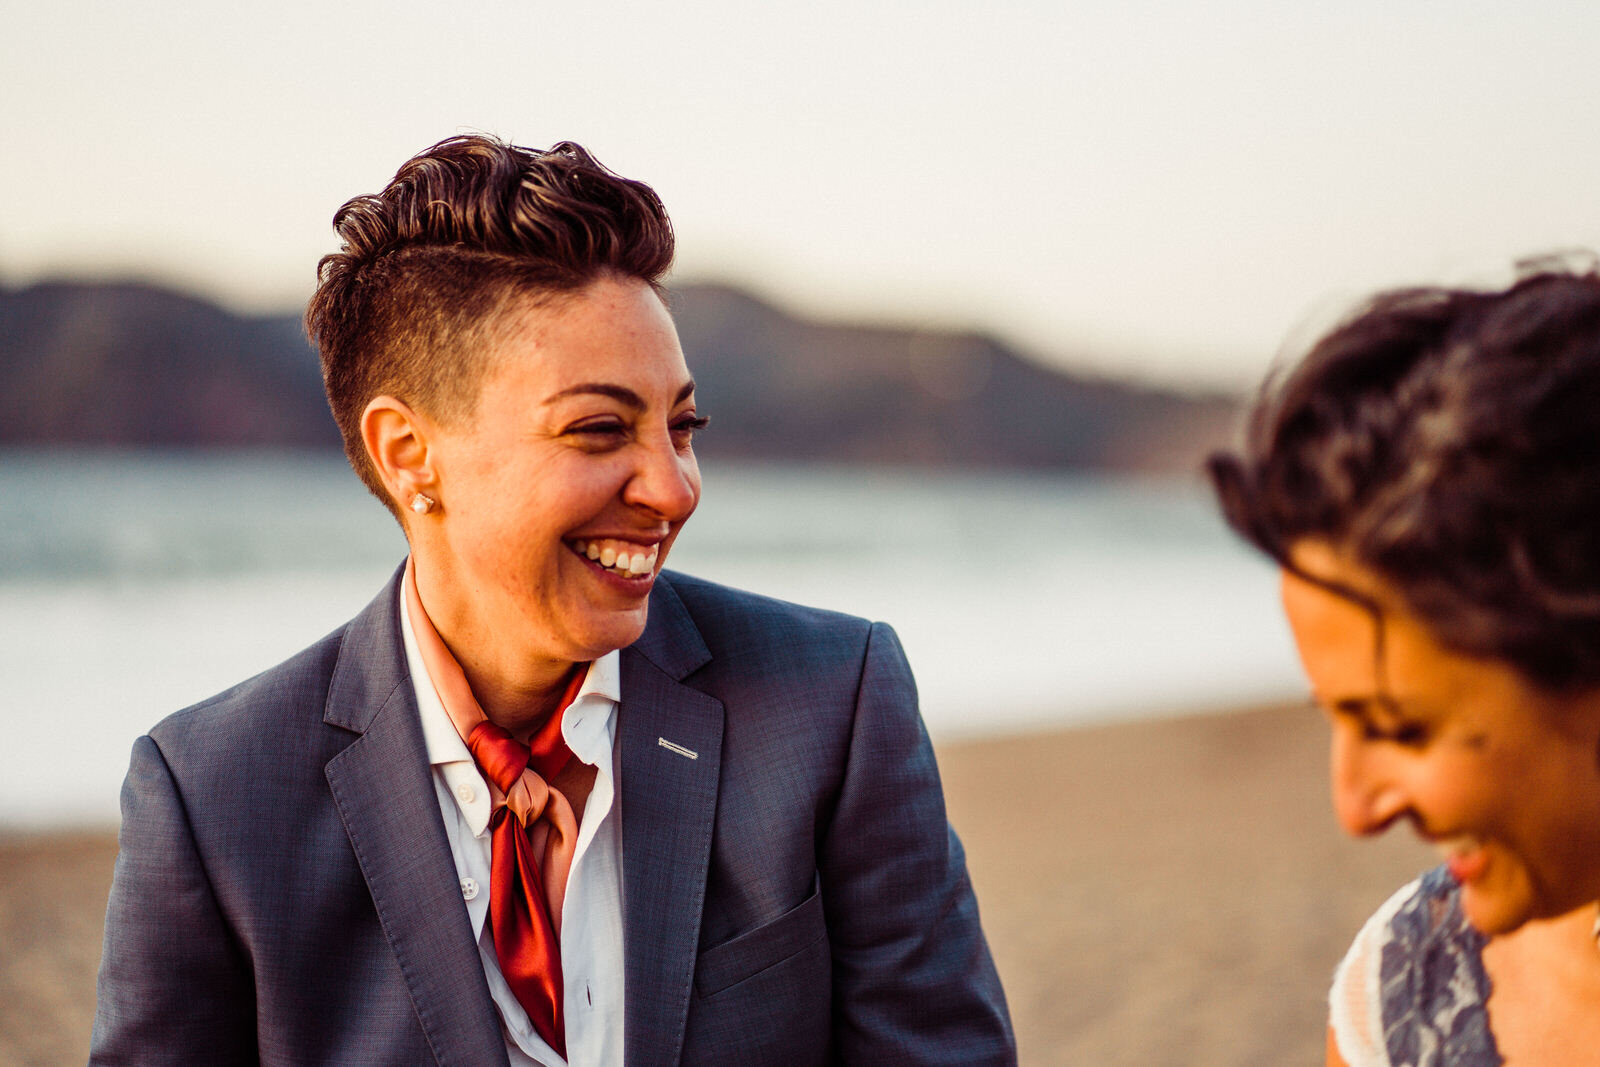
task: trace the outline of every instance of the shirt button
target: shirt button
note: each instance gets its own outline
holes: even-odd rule
[[[469,877],[460,880],[460,885],[461,891],[464,899],[468,901],[475,899],[479,892],[479,883],[474,879]]]
[[[456,794],[462,804],[470,804],[475,800],[476,794],[472,786],[468,784],[462,784],[456,788]]]

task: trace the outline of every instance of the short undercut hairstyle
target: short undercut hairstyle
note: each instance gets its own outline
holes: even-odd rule
[[[342,250],[319,261],[319,283],[305,314],[306,331],[319,350],[325,387],[350,463],[366,485],[399,519],[401,511],[385,490],[361,439],[360,417],[373,397],[389,394],[442,421],[471,417],[484,372],[491,329],[512,300],[551,300],[575,292],[606,275],[639,279],[657,290],[674,257],[674,233],[661,201],[648,185],[615,175],[575,142],[562,142],[545,151],[515,146],[487,136],[471,135],[445,139],[407,161],[380,193],[351,198],[332,219]]]
[[[1600,686],[1600,274],[1541,260],[1505,290],[1409,289],[1380,294],[1315,345],[1301,362],[1269,380],[1252,407],[1242,448],[1211,457],[1208,467],[1225,516],[1234,529],[1285,568],[1295,571],[1290,551],[1302,540],[1322,540],[1382,576],[1443,645],[1463,654],[1507,663],[1545,689],[1563,691]]]

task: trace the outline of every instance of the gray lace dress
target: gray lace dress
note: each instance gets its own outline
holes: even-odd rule
[[[1486,939],[1472,928],[1461,911],[1458,886],[1442,866],[1402,888],[1370,918],[1337,969],[1330,997],[1330,1019],[1340,1054],[1351,1067],[1497,1067],[1503,1062],[1489,1028],[1486,1005],[1491,987],[1480,956]]]

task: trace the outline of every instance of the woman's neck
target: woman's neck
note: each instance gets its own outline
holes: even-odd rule
[[[1482,955],[1492,991],[1488,1003],[1491,1030],[1507,1064],[1584,1062],[1600,1044],[1600,1013],[1593,1009],[1600,1000],[1600,951],[1594,936],[1597,906],[1590,904],[1553,919],[1527,923],[1511,933],[1491,939]]]
[[[534,642],[517,640],[518,628],[513,624],[496,624],[484,614],[477,598],[454,596],[456,585],[448,579],[439,583],[437,569],[418,565],[414,571],[419,598],[432,626],[461,669],[474,696],[487,718],[520,740],[533,732],[554,713],[577,664],[573,661],[554,658]]]
[[[516,665],[522,669],[513,673],[505,664],[497,665],[483,661],[471,662],[472,654],[462,655],[468,646],[464,643],[461,652],[452,646],[473,693],[488,719],[521,741],[534,732],[558,709],[561,697],[577,664],[567,663],[531,664],[524,660]]]

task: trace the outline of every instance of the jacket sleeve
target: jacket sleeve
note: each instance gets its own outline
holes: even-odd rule
[[[256,1064],[254,984],[239,945],[226,924],[196,846],[176,783],[157,744],[147,735],[136,742],[121,797],[122,816],[119,849],[107,913],[90,1060],[91,1065]]]
[[[836,806],[820,846],[822,892],[833,957],[835,1049],[844,1063],[901,1064],[1015,1064],[1015,1044],[1002,989],[982,932],[961,844],[948,824],[934,755],[917,707],[915,684],[897,638],[888,626],[876,623],[870,632],[857,697],[848,761]]]

